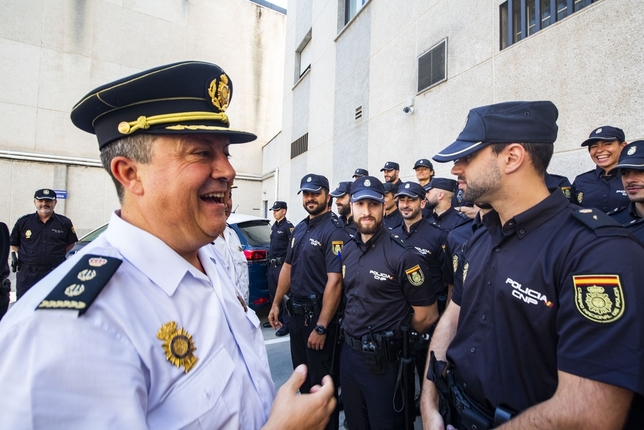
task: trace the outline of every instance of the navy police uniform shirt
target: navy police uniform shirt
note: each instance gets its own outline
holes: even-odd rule
[[[64,261],[67,246],[78,241],[77,237],[70,219],[55,212],[45,224],[41,221],[37,213],[32,213],[19,218],[12,231],[10,238],[10,245],[18,247],[20,260],[23,265],[57,265]]]
[[[397,208],[389,214],[383,217],[383,223],[389,232],[390,231],[399,226],[403,223],[403,219],[401,214]]]
[[[411,322],[412,306],[429,306],[436,302],[436,298],[429,274],[429,270],[424,259],[414,248],[405,246],[400,240],[396,239],[383,227],[373,235],[369,241],[363,243],[360,234],[347,243],[342,252],[342,268],[346,300],[345,314],[343,328],[347,334],[355,338],[360,338],[369,333],[369,326],[374,334],[390,330],[399,338],[401,324]]]
[[[462,266],[463,254],[468,242],[476,230],[480,228],[485,228],[481,220],[480,212],[476,214],[474,219],[459,226],[449,232],[447,239],[447,244],[446,257],[451,265],[453,285],[458,277],[461,282],[461,275],[462,271],[458,269]]]
[[[552,192],[557,189],[561,190],[561,191],[568,200],[571,200],[571,190],[572,186],[568,179],[564,176],[548,173],[546,173],[545,178],[545,182],[546,186],[550,192]]]
[[[617,208],[627,206],[630,202],[622,184],[621,175],[618,169],[608,175],[604,175],[604,170],[599,167],[595,169],[582,174],[576,177],[572,185],[571,192],[572,202],[584,207],[590,208],[594,207],[605,213],[610,212]]]
[[[348,218],[344,216],[340,216],[339,219],[343,227],[347,233],[350,237],[353,237],[358,233],[357,226],[354,221],[352,216],[348,217]]]
[[[327,281],[327,273],[341,273],[340,253],[344,245],[349,238],[339,222],[330,211],[312,218],[308,217],[302,221],[294,228],[291,239],[291,243],[284,262],[291,265],[291,284],[290,291],[294,299],[307,300],[313,295],[322,298]]]
[[[276,221],[271,227],[270,243],[267,258],[273,258],[284,257],[287,252],[290,240],[291,234],[294,228],[291,222],[285,218],[280,221]]]
[[[447,232],[423,218],[422,217],[419,221],[410,226],[409,231],[404,223],[391,231],[394,237],[402,239],[407,246],[412,246],[424,256],[428,265],[432,279],[434,290],[437,294],[443,291],[443,284],[453,284],[453,273],[449,268],[445,254],[447,239]]]
[[[455,365],[459,381],[467,385],[466,392],[488,408],[505,405],[518,413],[553,396],[558,384],[558,370],[644,394],[644,320],[641,315],[644,304],[641,282],[644,277],[644,249],[627,231],[598,210],[580,208],[569,203],[561,193],[553,193],[540,203],[500,225],[498,214],[493,210],[482,218],[486,228],[477,230],[466,248],[461,283],[455,284],[452,300],[461,307],[456,334],[447,351],[448,360]]]
[[[448,232],[470,220],[471,219],[461,212],[455,210],[454,207],[451,207],[439,215],[434,212],[428,219],[429,221],[434,223]]]
[[[629,206],[615,210],[608,215],[613,219],[625,227],[638,239],[644,243],[644,218],[639,217],[635,208],[635,203],[631,202]]]

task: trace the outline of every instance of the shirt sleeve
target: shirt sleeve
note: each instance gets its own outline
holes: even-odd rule
[[[78,238],[71,220],[67,220],[68,227],[67,232],[67,236],[66,240],[68,245],[76,243],[78,240]]]
[[[22,220],[19,219],[15,224],[12,230],[10,237],[10,246],[14,246],[19,247],[20,245],[21,232],[21,228]]]
[[[407,248],[403,253],[400,259],[398,272],[398,276],[401,282],[403,293],[411,306],[429,306],[436,302],[436,294],[431,275],[431,270],[423,256],[413,248]]]
[[[329,236],[329,239],[325,245],[325,249],[324,251],[326,263],[326,273],[342,273],[341,256],[341,252],[344,245],[349,239],[349,237],[343,228],[335,228]]]
[[[10,331],[5,328],[0,335],[0,344],[4,345],[3,352],[3,364],[0,368],[0,385],[6,394],[0,406],[3,428],[26,429],[46,428],[51,429],[104,429],[123,428],[139,430],[147,429],[145,410],[147,403],[147,391],[144,373],[139,366],[140,360],[133,346],[96,326],[85,323],[76,317],[48,315],[43,318],[31,318],[13,326]],[[56,312],[47,310],[38,312]]]

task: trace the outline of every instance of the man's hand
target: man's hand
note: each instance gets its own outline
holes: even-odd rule
[[[261,429],[266,430],[280,429],[279,430],[323,429],[327,423],[336,406],[336,400],[334,396],[334,385],[330,376],[325,376],[322,381],[322,386],[318,385],[312,387],[310,394],[296,394],[299,388],[306,378],[307,370],[306,365],[300,365],[294,371],[291,377],[279,390],[273,404],[268,422]]]
[[[316,350],[322,350],[324,346],[326,338],[326,334],[322,335],[319,335],[314,329],[309,336],[307,344],[308,348]]]
[[[427,430],[445,430],[445,425],[443,419],[439,412],[439,399],[437,390],[433,382],[428,380],[424,380],[420,401],[420,406],[423,428]]]
[[[279,305],[274,302],[271,307],[268,317],[269,322],[274,329],[278,329],[282,327],[282,323],[280,322],[278,318],[279,314]]]

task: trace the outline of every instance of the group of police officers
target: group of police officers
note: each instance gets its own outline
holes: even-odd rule
[[[294,227],[285,219],[287,203],[276,201],[268,270],[273,299],[268,321],[282,335],[289,334],[294,373],[275,396],[257,316],[241,303],[220,256],[209,245],[225,228],[225,208],[235,174],[228,160],[228,144],[253,141],[254,134],[231,129],[226,111],[232,96],[232,80],[218,65],[184,61],[142,72],[94,89],[73,108],[72,120],[80,129],[96,134],[104,165],[114,181],[122,208],[113,214],[106,233],[57,268],[17,303],[0,325],[0,343],[5,348],[0,373],[3,423],[12,428],[338,428],[339,391],[349,429],[409,429],[414,419],[414,366],[421,380],[420,412],[425,429],[643,428],[644,360],[644,295],[637,283],[644,279],[642,232],[644,208],[644,141],[626,143],[621,129],[601,126],[584,142],[597,168],[572,182],[546,173],[557,135],[557,108],[550,102],[506,102],[472,109],[461,135],[432,159],[453,164],[452,173],[459,181],[435,177],[431,161],[422,158],[414,166],[419,182],[401,182],[398,163],[388,161],[382,168],[384,183],[361,168],[332,192],[326,177],[310,173],[301,178],[299,190],[308,217]],[[333,196],[339,216],[330,211]]]
[[[640,428],[644,374],[642,368],[642,318],[638,318],[644,299],[636,284],[644,251],[644,141],[626,143],[623,131],[613,126],[598,127],[583,143],[597,167],[573,180],[546,172],[557,133],[557,109],[551,102],[511,102],[472,109],[460,138],[433,158],[439,162],[454,161],[452,172],[459,179],[435,178],[432,162],[422,158],[413,165],[419,182],[401,182],[398,163],[389,161],[382,168],[384,183],[359,167],[350,181],[343,181],[331,192],[327,178],[312,173],[302,178],[300,190],[308,217],[296,226],[287,246],[283,246],[284,263],[268,322],[283,332],[285,324],[280,310],[284,299],[291,315],[291,348],[294,367],[303,362],[313,369],[303,393],[329,373],[339,385],[348,429],[410,429],[414,418],[413,360],[422,386],[421,408],[425,428],[558,428]],[[337,414],[333,416],[326,428],[338,428]],[[278,234],[280,227],[274,227],[273,239],[286,243]],[[335,197],[338,216],[328,208]]]

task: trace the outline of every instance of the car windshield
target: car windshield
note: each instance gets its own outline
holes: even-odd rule
[[[107,229],[107,223],[84,236],[78,241],[83,242],[91,242],[94,240]]]
[[[270,243],[270,238],[271,230],[268,221],[260,220],[255,221],[249,221],[236,224],[246,238],[250,246],[267,245]]]

